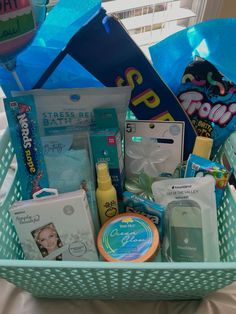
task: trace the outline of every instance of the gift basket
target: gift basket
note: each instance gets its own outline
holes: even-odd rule
[[[7,97],[4,101],[9,126],[0,139],[0,183],[2,190],[0,208],[0,277],[29,292],[36,297],[86,299],[167,300],[199,299],[214,291],[232,283],[236,280],[236,216],[235,167],[236,161],[234,120],[233,83],[217,80],[213,69],[206,79],[196,75],[192,68],[178,71],[183,84],[179,89],[168,81],[175,94],[167,86],[158,75],[158,63],[155,58],[160,56],[159,46],[153,48],[153,58],[156,72],[116,19],[107,15],[95,0],[80,6],[79,15],[66,1],[62,1],[50,12],[33,42],[17,59],[17,66],[12,60],[16,52],[7,59],[2,58],[6,69],[0,71],[0,82]],[[203,116],[194,117],[186,102],[186,97],[192,107],[207,84],[207,95],[213,105],[202,123]],[[55,18],[64,13],[64,22],[55,27]],[[198,52],[199,62],[215,62]],[[125,194],[123,189],[124,171],[122,165],[123,155],[125,160]],[[184,218],[187,214],[187,226],[178,216],[180,211]],[[200,104],[194,112],[206,113],[208,107],[201,110]],[[218,91],[222,92],[221,104],[215,98]],[[49,187],[57,189],[58,194],[51,196]],[[213,141],[213,155],[206,153]],[[73,218],[79,201],[78,218]],[[85,104],[79,112],[76,108],[78,104]],[[206,136],[202,133],[211,128],[211,133]],[[95,187],[95,169],[97,174],[97,191]],[[185,66],[192,61],[188,55]],[[16,157],[17,167],[11,166]],[[163,78],[165,73],[164,69],[159,69]],[[65,103],[70,106],[70,110],[65,110]],[[79,228],[74,222],[80,221]],[[126,51],[119,46],[127,46]]]

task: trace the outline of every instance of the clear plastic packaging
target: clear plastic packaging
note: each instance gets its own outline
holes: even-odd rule
[[[215,193],[215,181],[210,175],[202,178],[192,178],[170,179],[153,183],[152,188],[155,199],[155,201],[166,207],[165,216],[165,232],[163,244],[163,252],[164,256],[167,261],[182,262],[214,262],[219,261],[219,250],[217,220]]]
[[[38,117],[39,128],[41,136],[48,135],[52,135],[66,133],[72,133],[87,129],[95,124],[93,113],[93,110],[97,108],[115,108],[119,123],[120,130],[124,130],[124,123],[129,103],[131,93],[131,89],[128,85],[123,87],[112,87],[90,88],[79,88],[47,90],[32,90],[20,92],[14,92],[14,95],[33,95]]]
[[[57,189],[60,194],[62,193],[71,192],[80,189],[84,189],[86,193],[89,205],[91,211],[95,226],[98,232],[99,224],[95,194],[95,180],[93,164],[90,146],[89,132],[80,132],[73,134],[64,134],[41,137],[43,149],[43,154],[48,177],[49,185],[52,188]]]
[[[183,148],[184,126],[184,122],[170,121],[155,121],[141,120],[135,121],[130,120],[126,121],[125,134],[125,163],[126,179],[130,179],[134,176],[139,175],[143,173],[152,178],[164,177],[172,175],[176,167],[183,159]]]

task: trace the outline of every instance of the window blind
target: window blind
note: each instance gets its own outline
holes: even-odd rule
[[[148,56],[148,47],[172,34],[189,26],[196,22],[199,9],[200,0],[127,0],[109,0],[102,2],[102,6],[106,9],[107,13],[115,15],[121,22],[127,30],[133,39]]]

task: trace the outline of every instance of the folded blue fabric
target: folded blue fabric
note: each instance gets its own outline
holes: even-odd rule
[[[153,64],[158,73],[175,94],[180,86],[182,76],[187,65],[197,56],[198,56],[212,63],[219,71],[223,73],[226,78],[232,81],[236,82],[236,60],[235,56],[236,42],[234,39],[236,38],[236,18],[224,18],[220,19],[214,19],[197,24],[179,32],[154,45],[149,48],[152,61]]]
[[[101,6],[101,0],[60,0],[54,8],[50,11],[30,46],[17,56],[17,62],[16,71],[25,90],[31,89],[35,84],[51,63],[60,53],[74,34],[94,16],[97,14]],[[79,64],[72,59],[68,57],[61,64],[44,87],[45,88],[76,87],[101,86],[102,84],[92,75]],[[0,66],[0,85],[7,96],[11,96],[11,92],[19,89],[13,76],[12,73]]]

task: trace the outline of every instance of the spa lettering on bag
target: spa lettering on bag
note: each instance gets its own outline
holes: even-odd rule
[[[131,99],[131,101],[132,105],[136,107],[142,104],[143,104],[150,109],[154,109],[160,105],[160,98],[154,90],[150,88],[147,88],[137,95],[135,94]],[[115,81],[117,86],[121,87],[122,86],[127,86],[127,85],[131,86],[132,90],[136,89],[142,85],[143,83],[143,77],[140,71],[133,67],[128,67],[125,71],[124,75],[125,79],[120,76],[117,77]],[[166,111],[158,115],[158,120],[159,120],[166,121],[164,120],[174,121],[174,118],[172,116],[169,112]],[[153,119],[155,118],[154,116]]]

